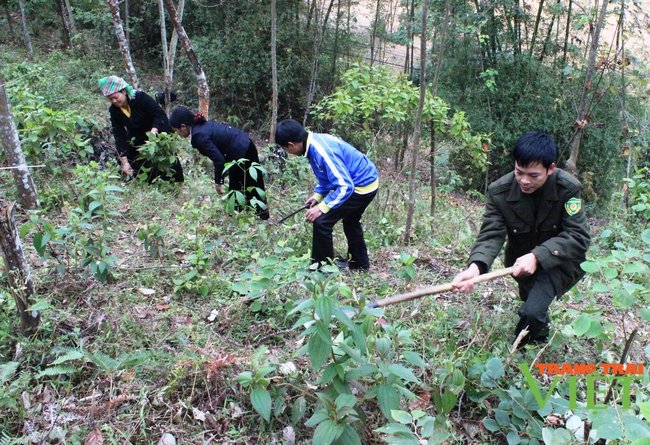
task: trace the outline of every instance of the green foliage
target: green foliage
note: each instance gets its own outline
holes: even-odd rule
[[[155,258],[162,259],[164,244],[163,236],[165,235],[166,229],[159,224],[154,222],[151,222],[139,228],[136,235],[139,240],[143,242],[145,250],[151,257]]]
[[[12,109],[17,128],[19,132],[22,150],[28,162],[34,165],[44,163],[51,173],[61,174],[66,167],[66,160],[77,161],[84,160],[93,154],[93,148],[89,143],[87,136],[91,131],[93,124],[73,110],[68,108],[58,111],[47,106],[43,97],[35,95],[27,88],[11,90]]]
[[[335,130],[357,147],[363,147],[365,152],[376,151],[379,158],[395,156],[399,160],[404,154],[390,152],[396,143],[395,136],[403,131],[408,132],[419,103],[419,88],[404,76],[397,76],[388,69],[380,65],[371,66],[354,63],[342,76],[342,84],[331,94],[323,99],[313,109],[312,113],[319,121],[332,121]],[[428,128],[442,136],[456,140],[459,144],[458,150],[466,151],[472,164],[481,170],[485,168],[486,157],[481,144],[487,136],[471,134],[469,124],[463,112],[456,112],[448,119],[449,105],[438,97],[433,97],[427,89],[422,118],[424,128]]]
[[[631,177],[626,179],[629,189],[629,200],[632,205],[631,209],[646,221],[650,220],[650,177],[649,179],[650,170],[648,167],[644,167],[636,171],[636,174]]]
[[[650,271],[650,229],[646,229],[641,235],[630,236],[624,241],[615,241],[611,250],[604,255],[588,260],[581,265],[582,269],[588,274],[590,286],[581,297],[592,301],[593,310],[577,313],[571,325],[565,328],[564,333],[569,335],[582,336],[604,340],[610,338],[616,330],[615,326],[610,323],[596,303],[599,297],[603,295],[610,297],[613,305],[621,309],[626,313],[634,314],[646,321],[650,321],[650,299],[648,295],[648,283]],[[605,230],[596,241],[600,243],[605,243],[615,234],[610,230]]]
[[[163,133],[158,134],[147,132],[147,141],[142,145],[138,147],[139,157],[140,160],[149,161],[150,168],[155,168],[161,172],[166,177],[172,177],[174,174],[173,166],[177,159],[178,154],[185,141],[181,137],[174,133],[169,134]],[[147,178],[147,172],[142,172],[139,176],[144,182]]]
[[[255,182],[259,176],[268,174],[266,170],[260,163],[254,162],[250,163],[246,158],[240,159],[226,163],[224,169],[224,174],[232,168],[239,168],[245,171],[243,189],[250,193],[254,192],[261,197],[266,197],[265,191],[260,188],[253,186],[247,186],[246,181],[249,174]],[[247,203],[245,193],[240,190],[229,190],[224,198],[226,213],[231,214],[236,210],[241,210],[245,208]],[[266,209],[267,205],[255,197],[250,200],[250,205],[255,208]]]
[[[400,254],[400,260],[402,268],[396,272],[398,276],[404,279],[406,283],[410,282],[415,278],[416,270],[413,263],[417,258],[410,255],[402,251]]]
[[[261,366],[255,372],[245,371],[239,374],[236,379],[242,387],[250,389],[250,400],[253,407],[256,411],[266,422],[270,421],[272,406],[272,400],[271,395],[267,388],[271,381],[266,376],[277,369],[273,366]],[[259,362],[259,360],[267,351],[267,347],[262,347],[256,353],[253,358],[253,362]]]
[[[308,355],[313,372],[318,378],[313,382],[321,390],[316,393],[318,400],[314,413],[305,425],[316,427],[312,443],[361,443],[356,426],[360,419],[360,405],[376,399],[381,411],[387,419],[392,420],[392,411],[398,409],[403,398],[412,400],[416,397],[410,388],[421,383],[415,372],[415,367],[426,366],[421,356],[408,348],[412,344],[411,331],[376,322],[382,311],[365,307],[365,297],[355,296],[349,286],[335,279],[339,276],[337,267],[325,266],[322,271],[296,272],[295,277],[310,297],[296,299],[288,310],[287,317],[298,317],[294,324],[294,328],[304,327],[305,344],[296,355]],[[276,261],[273,268],[257,268],[258,273],[245,274],[233,289],[248,295],[259,295],[263,290],[277,288],[271,284],[289,277],[278,268],[283,263]],[[240,376],[249,386],[254,374],[250,372]],[[357,397],[352,395],[353,387],[357,392]],[[304,399],[298,399],[297,403],[304,404]],[[267,263],[258,260],[261,266]]]
[[[33,244],[40,257],[41,263],[51,260],[57,263],[55,269],[61,275],[78,267],[85,268],[101,282],[106,281],[118,258],[111,255],[110,241],[113,236],[109,228],[114,218],[120,217],[120,213],[111,207],[121,199],[117,194],[123,192],[122,188],[110,183],[110,179],[118,178],[109,170],[98,170],[98,165],[93,161],[87,166],[78,166],[75,170],[75,178],[72,183],[79,192],[79,205],[69,212],[68,218],[69,225],[57,228],[37,213],[31,216],[30,223],[22,227],[21,235],[25,236],[29,231],[33,231]]]
[[[99,373],[106,375],[110,375],[119,371],[132,369],[143,366],[152,358],[153,354],[148,351],[137,351],[132,353],[124,352],[120,353],[116,358],[111,357],[98,350],[91,352],[82,347],[77,349],[66,348],[62,348],[56,351],[60,355],[49,366],[36,375],[37,379],[47,376],[54,376],[63,375],[81,372],[86,363],[91,363]]]

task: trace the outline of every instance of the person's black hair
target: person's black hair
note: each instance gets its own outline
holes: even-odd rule
[[[288,119],[278,123],[276,129],[275,142],[282,147],[286,147],[289,142],[297,143],[305,141],[309,135],[300,123],[292,119]]]
[[[195,113],[185,107],[180,106],[173,110],[169,117],[169,123],[172,128],[180,128],[180,126],[184,124],[188,127],[191,127],[197,124],[201,124],[207,122],[207,121],[201,112]]]
[[[548,169],[555,162],[557,152],[556,145],[550,135],[544,132],[530,131],[521,136],[516,142],[514,147],[513,154],[514,159],[519,166],[525,168],[532,164],[541,163],[544,168]]]
[[[156,97],[156,101],[160,106],[164,106],[165,104],[165,93],[163,92],[157,92]],[[170,102],[172,102],[176,101],[177,97],[177,96],[174,90],[170,90],[169,94],[170,96]]]

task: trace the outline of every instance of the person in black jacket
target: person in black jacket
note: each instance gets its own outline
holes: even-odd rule
[[[582,186],[576,178],[556,166],[556,146],[549,134],[538,132],[529,132],[518,138],[513,150],[514,170],[490,185],[486,197],[486,207],[481,228],[470,254],[467,269],[458,274],[451,283],[457,291],[467,293],[473,290],[472,278],[487,272],[505,244],[504,263],[506,267],[514,266],[513,276],[519,285],[519,296],[524,302],[518,310],[519,320],[515,330],[516,337],[526,327],[529,332],[520,344],[547,342],[549,318],[548,309],[555,297],[563,295],[583,277],[584,272],[579,265],[585,261],[590,242],[590,230],[582,204]]]
[[[123,79],[117,76],[109,76],[98,81],[104,95],[111,103],[109,110],[113,133],[121,165],[122,172],[129,177],[137,176],[144,167],[148,172],[148,183],[158,178],[183,184],[184,176],[180,162],[177,158],[172,168],[174,176],[170,177],[151,166],[150,162],[138,159],[137,147],[144,144],[148,140],[147,131],[157,134],[160,132],[171,133],[172,129],[164,110],[147,94],[141,91],[136,91]]]
[[[182,137],[190,137],[191,145],[203,155],[211,159],[214,165],[215,190],[221,195],[226,194],[222,186],[224,182],[223,173],[226,162],[245,160],[234,165],[228,170],[230,190],[238,190],[244,192],[248,205],[254,208],[259,218],[265,220],[269,218],[269,212],[266,199],[263,176],[260,172],[252,173],[251,163],[259,163],[258,151],[247,133],[228,125],[208,122],[200,112],[196,114],[184,107],[178,107],[170,114],[170,123],[173,130]],[[250,203],[254,199],[262,204]]]

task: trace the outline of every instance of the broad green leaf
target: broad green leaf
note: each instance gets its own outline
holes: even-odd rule
[[[600,272],[600,269],[597,263],[593,261],[586,261],[582,263],[581,264],[580,266],[585,272],[590,273],[596,273]]]
[[[592,424],[592,430],[596,430],[596,437],[604,439],[612,440],[621,438],[623,434],[621,423],[616,410],[614,409],[605,409],[599,411],[593,419]]]
[[[616,269],[612,268],[606,268],[603,273],[605,279],[610,280],[611,280],[617,277],[618,276],[618,272]]]
[[[331,320],[332,314],[332,308],[333,304],[331,299],[327,296],[321,296],[316,302],[316,313],[325,324],[325,325],[329,325]]]
[[[425,361],[423,360],[419,354],[413,351],[405,351],[401,353],[403,354],[402,355],[407,362],[413,365],[422,367],[426,367],[427,365]]]
[[[486,365],[486,370],[494,380],[499,379],[504,376],[504,368],[501,359],[495,357],[491,357],[488,361]]]
[[[312,441],[312,445],[329,445],[333,443],[343,432],[345,425],[341,424],[338,424],[331,420],[327,419],[320,423],[316,429],[313,436]]]
[[[268,422],[270,421],[270,417],[272,404],[271,396],[267,390],[263,388],[257,388],[251,392],[250,398],[252,404],[254,408],[261,417]]]
[[[511,431],[507,434],[506,438],[509,445],[518,445],[521,441],[519,434],[515,431]]]
[[[344,428],[342,433],[333,443],[333,445],[362,445],[361,441],[358,434],[352,426],[348,424]]]
[[[458,400],[456,395],[452,391],[448,390],[443,393],[441,401],[442,407],[443,412],[447,414],[451,412],[454,408]]]
[[[647,420],[645,421],[650,421],[650,402],[641,402],[637,404],[639,405],[641,415]]]
[[[0,365],[0,384],[3,384],[13,378],[14,375],[20,364],[19,362],[11,361]]]
[[[591,318],[585,314],[581,314],[572,322],[572,326],[576,334],[576,336],[580,337],[588,331],[591,324]]]
[[[321,367],[326,361],[329,358],[331,350],[331,346],[323,341],[320,335],[316,334],[317,335],[311,335],[308,345],[308,351],[312,367],[315,371],[321,368]]]
[[[650,445],[650,438],[641,438],[631,443],[630,445]]]
[[[291,421],[292,425],[296,425],[305,414],[306,412],[306,401],[304,396],[299,396],[294,402],[292,406]]]
[[[318,335],[322,340],[324,342],[330,346],[331,346],[332,342],[331,336],[328,325],[323,321],[322,320],[318,320],[315,324],[316,332]]]
[[[355,406],[357,401],[356,397],[350,394],[341,394],[336,398],[335,403],[338,409],[340,409],[344,407],[353,407]]]
[[[648,273],[648,267],[644,264],[635,261],[635,262],[628,263],[624,265],[624,268],[623,273],[627,274],[642,273]]]
[[[413,420],[410,414],[407,412],[400,410],[391,410],[391,414],[392,416],[395,421],[400,423],[406,425],[410,424]]]
[[[326,413],[322,411],[317,411],[305,422],[305,426],[310,427],[311,427],[315,426],[328,419],[328,417]]]
[[[458,369],[455,369],[452,375],[451,390],[456,394],[460,393],[464,387],[465,383],[465,377],[462,371]]]
[[[401,365],[397,364],[394,364],[387,367],[388,371],[396,375],[402,379],[409,382],[417,382],[418,380],[411,370]]]
[[[391,411],[399,409],[400,398],[396,390],[391,386],[387,384],[384,384],[379,387],[378,392],[378,398],[380,409],[387,419],[392,420]]]
[[[611,291],[610,290],[610,288],[608,284],[599,282],[600,283],[594,283],[591,289],[595,292],[602,293]]]
[[[649,245],[650,245],[650,229],[647,229],[643,231],[641,237],[643,241],[644,242]]]
[[[415,440],[414,444],[417,445],[419,442],[416,437],[409,428],[404,425],[397,423],[389,423],[389,424],[373,430],[379,432],[393,436],[397,436],[401,438],[411,438]]]
[[[346,372],[344,380],[347,381],[360,378],[358,377],[372,376],[378,372],[377,366],[369,364],[366,364],[350,370]]]
[[[500,430],[500,426],[499,425],[494,419],[488,418],[484,418],[483,420],[483,424],[487,430],[491,432],[495,432]]]
[[[637,299],[635,296],[624,290],[618,290],[613,293],[612,302],[617,306],[623,309],[627,309],[631,307],[635,303]]]
[[[494,412],[495,415],[495,419],[500,426],[506,426],[510,425],[511,421],[510,420],[510,416],[507,411],[500,409],[495,409]]]

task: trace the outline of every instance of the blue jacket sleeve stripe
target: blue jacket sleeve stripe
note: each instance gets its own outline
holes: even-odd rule
[[[334,153],[332,147],[327,144],[328,141],[322,141],[317,137],[313,137],[312,142],[317,153],[327,165],[324,179],[330,183],[330,190],[334,189],[333,192],[326,196],[324,201],[327,206],[331,208],[335,208],[348,199],[354,190],[354,185],[352,180],[347,171],[347,168],[341,163],[341,159],[337,158]],[[319,185],[327,187],[319,177]],[[336,141],[330,141],[332,144]]]

